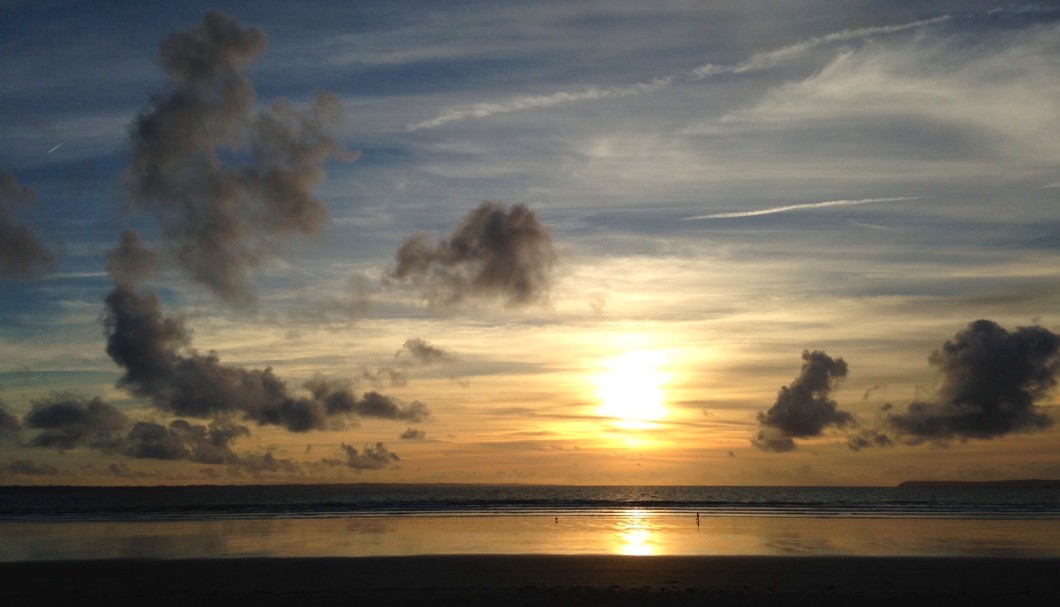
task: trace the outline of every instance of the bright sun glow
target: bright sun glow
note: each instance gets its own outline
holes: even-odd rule
[[[602,404],[597,413],[618,420],[617,426],[628,429],[650,428],[652,422],[662,419],[668,415],[663,388],[670,376],[659,370],[665,360],[659,353],[648,351],[632,351],[608,361],[607,370],[596,377],[597,395]]]

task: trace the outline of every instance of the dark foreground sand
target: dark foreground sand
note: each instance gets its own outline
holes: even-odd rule
[[[766,557],[488,556],[420,556],[386,558],[222,559],[200,560],[118,560],[0,563],[0,599],[3,605],[107,605],[192,606],[246,604],[258,606],[369,605],[485,605],[496,607],[515,605],[784,605],[788,606],[959,605],[1060,605],[1060,559]]]

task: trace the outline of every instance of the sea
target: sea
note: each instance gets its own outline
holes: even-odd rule
[[[127,558],[342,557],[438,554],[550,554],[851,556],[957,556],[1060,557],[1060,483],[997,486],[926,484],[892,487],[735,487],[473,485],[393,485],[383,484],[139,487],[0,487],[0,561]]]

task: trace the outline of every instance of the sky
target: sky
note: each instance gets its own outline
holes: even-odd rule
[[[145,484],[367,482],[754,485],[889,485],[912,479],[1059,478],[1060,450],[1056,385],[1060,354],[1060,10],[1048,2],[589,2],[215,3],[15,1],[0,4],[0,446],[0,484]]]

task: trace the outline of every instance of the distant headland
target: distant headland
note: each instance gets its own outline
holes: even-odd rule
[[[969,487],[1028,488],[1060,488],[1060,479],[1013,479],[1011,480],[977,481],[935,480],[922,480],[906,481],[899,484],[898,488],[902,489],[911,488]]]

